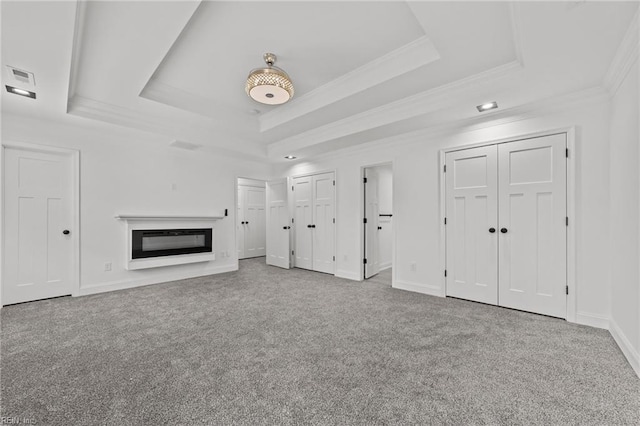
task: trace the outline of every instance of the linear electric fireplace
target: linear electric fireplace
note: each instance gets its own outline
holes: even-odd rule
[[[212,228],[203,228],[201,229],[150,229],[132,230],[131,251],[131,259],[137,259],[181,255],[200,253],[208,253],[212,252]]]

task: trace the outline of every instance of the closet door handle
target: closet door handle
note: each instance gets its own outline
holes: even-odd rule
[[[492,227],[493,228],[489,228],[489,232],[491,233],[495,233],[496,231],[496,229]]]
[[[246,220],[245,224],[249,224],[248,220],[247,222]]]
[[[307,225],[308,228],[312,228],[312,225],[310,224]]]
[[[312,227],[310,228],[316,228],[316,225],[314,224],[310,226]]]
[[[500,232],[502,233],[506,233],[508,232],[507,228],[501,228]]]
[[[284,226],[283,229],[286,230],[290,229],[290,226]]]

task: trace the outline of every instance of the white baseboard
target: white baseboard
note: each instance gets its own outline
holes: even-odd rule
[[[236,262],[236,264],[226,265],[189,272],[173,273],[160,276],[156,276],[148,278],[139,279],[121,280],[85,286],[80,288],[79,292],[73,296],[82,296],[132,288],[149,285],[197,277],[217,274],[239,270]]]
[[[350,271],[342,270],[337,270],[335,274],[336,277],[341,278],[357,281],[360,281],[361,279],[359,275]]]
[[[414,292],[440,297],[444,297],[443,290],[441,287],[426,284],[409,282],[405,281],[397,280],[393,283],[392,287],[396,289],[404,290]]]
[[[576,318],[575,323],[603,329],[609,330],[610,320],[608,317],[602,315],[583,312],[578,311],[576,314]]]
[[[610,326],[610,333],[618,345],[630,364],[633,369],[640,379],[640,353],[634,348],[629,340],[616,323],[612,318],[609,322]]]
[[[391,262],[387,262],[379,265],[379,269],[380,271],[388,269],[392,267],[392,263]]]

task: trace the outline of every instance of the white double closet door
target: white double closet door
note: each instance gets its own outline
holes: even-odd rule
[[[333,274],[334,270],[335,224],[335,179],[334,172],[294,178],[293,183],[294,214],[293,218],[294,238],[293,250],[295,267]]]
[[[446,154],[446,260],[447,266],[446,295],[562,318],[566,318],[566,236],[567,232],[566,213],[566,133],[451,152]]]
[[[238,185],[238,216],[237,235],[238,259],[266,256],[266,236],[265,187]]]

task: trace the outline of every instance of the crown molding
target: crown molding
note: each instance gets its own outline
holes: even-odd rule
[[[82,48],[82,44],[86,9],[86,1],[82,0],[77,0],[76,5],[76,11],[74,32],[72,44],[71,62],[70,67],[68,87],[67,106],[67,112],[69,112],[71,99],[76,95],[77,81],[79,71],[80,53]]]
[[[425,35],[356,69],[351,71],[276,109],[261,116],[259,120],[261,133],[269,130],[309,113],[371,88],[440,59],[440,55],[434,45]]]
[[[624,81],[629,72],[639,57],[640,45],[639,30],[640,12],[640,8],[638,8],[624,37],[617,50],[613,60],[604,78],[603,83],[604,87],[608,90],[612,97],[617,91]]]
[[[76,95],[69,103],[69,114],[148,132],[158,135],[165,136],[202,145],[199,151],[214,153],[233,158],[240,158],[252,161],[265,161],[266,149],[262,149],[256,144],[249,145],[240,141],[230,145],[228,137],[221,139],[225,145],[212,145],[213,137],[218,131],[214,126],[201,126],[197,129],[193,123],[189,128],[192,132],[197,132],[198,137],[190,137],[176,136],[181,131],[181,127],[173,124],[165,119],[149,114]],[[233,146],[239,149],[229,149],[225,146]]]
[[[524,55],[521,42],[521,25],[519,15],[516,9],[517,2],[508,2],[510,22],[512,29],[512,38],[517,59],[519,63],[523,66],[525,66]]]
[[[391,136],[352,146],[305,158],[303,154],[299,156],[300,161],[320,161],[337,157],[342,157],[362,154],[375,149],[409,147],[415,145],[423,145],[425,141],[465,133],[473,132],[488,128],[502,126],[517,122],[550,115],[559,112],[579,108],[588,108],[595,104],[606,102],[610,100],[608,92],[602,87],[598,86],[529,103],[519,106],[497,111],[487,115],[452,121],[401,134]]]
[[[522,70],[521,64],[516,60],[508,63],[460,80],[375,108],[371,109],[308,131],[281,140],[268,145],[269,152],[304,148],[324,142],[422,115],[438,110],[451,103],[451,99],[461,95],[468,97],[470,93],[478,92],[488,85]]]

